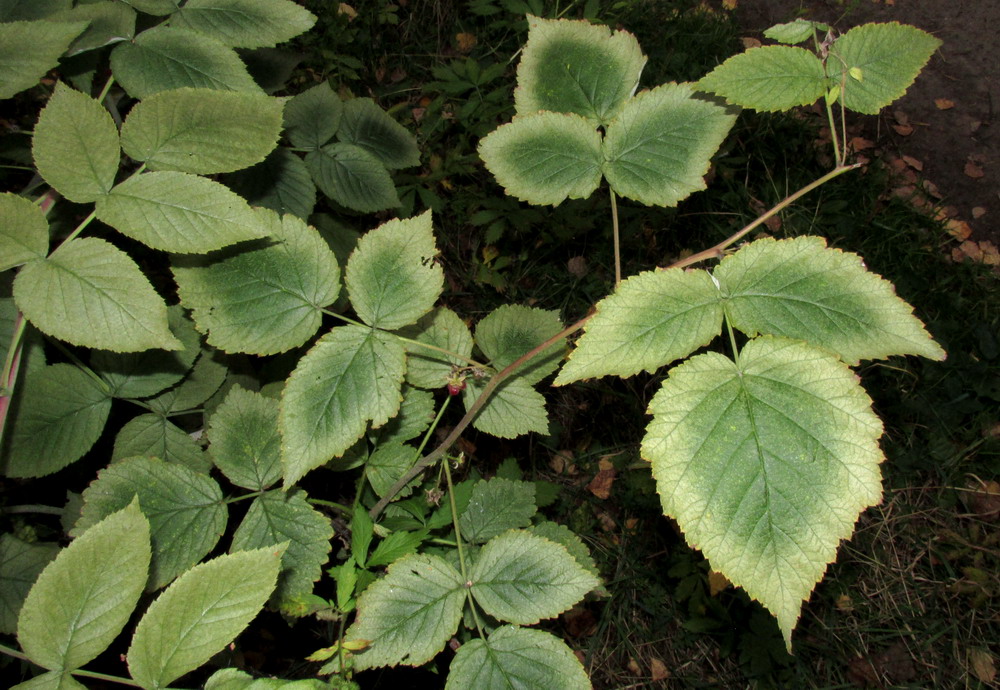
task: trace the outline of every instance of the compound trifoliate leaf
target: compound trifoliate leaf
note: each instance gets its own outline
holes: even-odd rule
[[[293,146],[300,148],[318,149],[331,140],[339,129],[343,110],[343,103],[339,97],[332,89],[326,80],[319,84],[296,95],[286,102],[284,113],[285,132]]]
[[[337,134],[339,140],[363,148],[374,156],[388,169],[404,168],[419,165],[420,161],[419,150],[414,136],[369,98],[354,98],[344,103],[342,116]]]
[[[843,102],[848,109],[867,114],[877,114],[879,110],[902,96],[941,43],[939,39],[915,27],[892,22],[865,24],[851,29],[833,44],[827,66],[832,76],[844,82]],[[860,69],[864,79],[840,79],[841,72],[846,73],[853,69]]]
[[[466,366],[470,363],[465,359],[471,355],[473,346],[473,339],[468,327],[456,313],[446,307],[439,307],[422,317],[414,324],[398,331],[400,335],[460,355],[460,357],[451,356],[440,351],[409,343],[405,345],[407,352],[407,382],[411,385],[429,389],[444,387],[454,366]]]
[[[28,594],[18,618],[18,642],[31,661],[47,669],[58,671],[70,671],[86,664],[106,649],[118,635],[129,618],[144,588],[150,562],[150,527],[134,499],[126,507],[108,516],[70,544],[41,573]]]
[[[121,428],[116,436],[112,456],[112,462],[138,456],[155,457],[168,462],[180,464],[196,472],[207,474],[211,468],[211,463],[199,445],[189,434],[165,417],[158,414],[143,414],[132,419]]]
[[[719,291],[706,271],[696,270],[669,269],[639,273],[620,283],[613,294],[598,302],[595,314],[591,317],[568,360],[555,380],[555,385],[561,385],[582,379],[608,375],[631,376],[643,370],[651,372],[662,366],[687,355],[709,342],[721,332],[723,311]]]
[[[796,106],[810,105],[823,96],[827,88],[827,81],[823,64],[817,56],[802,48],[790,46],[766,46],[751,49],[728,59],[695,84],[698,89],[718,94],[730,103],[761,111],[784,111]]]
[[[309,30],[316,23],[316,16],[291,0],[270,0],[263,2],[256,0],[189,0],[169,18],[171,26],[186,28],[214,38],[226,45],[239,48],[273,47]]]
[[[417,666],[427,662],[443,649],[458,627],[466,597],[465,584],[460,573],[442,558],[430,555],[411,555],[398,560],[388,568],[386,576],[374,582],[362,594],[357,605],[357,618],[346,634],[346,641],[367,641],[367,647],[353,655],[356,670],[403,664]]]
[[[234,386],[212,416],[207,434],[210,442],[209,453],[216,465],[233,484],[255,491],[262,491],[281,479],[280,446],[280,436],[278,430],[278,401],[255,392],[245,390],[239,386]]]
[[[137,627],[127,654],[130,675],[144,688],[165,688],[175,679],[207,662],[211,657],[233,641],[259,612],[275,587],[284,546],[271,546],[261,549],[224,555],[196,566],[184,574],[151,604]]]
[[[79,203],[92,202],[108,193],[113,186],[120,159],[119,137],[115,123],[108,111],[96,100],[58,81],[52,96],[41,112],[32,139],[32,154],[39,173],[49,184],[69,200]]]
[[[283,392],[279,422],[282,434],[282,461],[285,486],[291,486],[307,472],[342,454],[364,434],[369,422],[375,427],[382,425],[398,412],[405,369],[405,353],[399,341],[389,334],[371,328],[350,325],[335,328],[321,338],[301,359],[288,379]]]
[[[517,71],[518,86],[515,92],[515,106],[518,114],[523,115],[543,111],[578,114],[598,124],[607,124],[616,116],[623,104],[634,93],[646,60],[634,35],[623,31],[612,32],[608,27],[591,24],[587,21],[550,20],[528,15],[529,33]]]
[[[544,688],[548,690],[578,690],[592,687],[586,672],[580,661],[564,641],[548,632],[514,626],[503,626],[496,629],[485,639],[473,639],[461,645],[450,666],[445,690],[464,690],[471,687],[480,690],[508,690],[512,688]]]
[[[365,234],[359,241],[348,262],[345,272],[345,283],[354,309],[362,321],[374,327],[391,330],[413,324],[431,309],[443,290],[444,271],[435,261],[438,251],[434,240],[431,214],[429,210],[413,218],[391,220]]]
[[[108,195],[100,198],[96,205],[96,214],[99,219],[126,235],[153,248],[176,253],[205,253],[243,241],[262,238],[267,234],[267,228],[244,200],[222,184],[206,178],[182,172],[160,171],[135,175],[115,186]]]
[[[258,226],[270,237],[260,244],[237,247],[204,257],[175,258],[173,270],[182,306],[190,309],[199,330],[207,334],[208,343],[228,352],[242,352],[261,355],[278,353],[301,345],[315,334],[321,323],[322,309],[335,301],[340,289],[340,271],[335,257],[317,231],[295,216],[287,215],[281,218],[268,209],[258,209],[253,213]]]
[[[498,372],[563,330],[564,326],[557,312],[523,305],[503,305],[490,313],[478,323],[475,332],[475,342]],[[556,369],[567,348],[565,338],[561,338],[515,371],[514,376],[529,383],[536,383]]]
[[[603,144],[603,172],[613,190],[617,193],[649,205],[674,206],[692,193],[706,188],[704,175],[708,172],[710,161],[735,121],[735,113],[712,103],[694,98],[692,85],[665,84],[650,91],[643,92],[627,102],[622,111],[608,127]]]
[[[276,146],[282,127],[282,101],[262,94],[186,87],[156,93],[134,105],[121,128],[122,148],[133,159],[146,163],[150,170],[169,170],[207,175],[235,171],[261,162]]]
[[[470,572],[471,590],[474,598],[487,614],[500,620],[525,625],[536,624],[540,619],[556,617],[577,603],[590,591],[600,584],[597,578],[579,565],[563,546],[523,530],[510,530],[490,540],[482,547]]]
[[[596,190],[601,180],[601,136],[592,123],[578,115],[548,112],[516,117],[492,132],[479,143],[479,153],[487,167],[508,194],[528,203],[539,205],[549,204],[557,205],[568,198],[587,198]]]
[[[501,383],[480,410],[472,423],[475,428],[488,434],[502,438],[513,438],[532,432],[548,435],[549,428],[544,396],[527,381],[518,377],[511,377]],[[467,378],[466,388],[463,392],[463,402],[467,411],[483,391],[485,382]]]
[[[316,201],[316,188],[308,169],[301,158],[285,147],[278,147],[259,164],[225,176],[222,181],[247,201],[252,206],[268,208],[282,215],[292,214],[304,220],[308,220],[312,214]]]
[[[6,21],[0,24],[0,99],[8,99],[21,91],[35,86],[48,70],[56,66],[60,58],[75,38],[87,28],[87,22],[75,21],[65,22],[43,21]]]
[[[531,482],[516,481],[495,477],[489,480],[480,480],[474,485],[469,503],[459,517],[459,524],[463,539],[471,543],[484,543],[490,539],[510,529],[527,527],[537,510],[535,499],[535,484]]]
[[[51,542],[26,542],[11,534],[1,534],[0,539],[0,633],[11,635],[15,634],[20,610],[30,589],[40,573],[55,557],[59,551],[58,544]]]
[[[840,541],[850,536],[860,512],[881,500],[880,463],[884,458],[877,442],[883,428],[855,374],[835,356],[802,342],[767,336],[748,342],[735,362],[715,352],[699,355],[674,368],[648,408],[653,417],[642,443],[642,456],[650,462],[665,514],[677,520],[691,546],[701,549],[715,568],[775,614],[788,646],[802,604],[834,558]]]
[[[365,213],[398,207],[400,202],[391,178],[384,165],[374,156],[363,148],[347,143],[340,142],[323,146],[320,150],[311,151],[306,155],[305,162],[318,188],[331,199],[348,208]]]
[[[44,259],[48,252],[49,240],[49,226],[45,215],[37,205],[29,199],[12,193],[1,193],[0,198],[0,272],[35,259]]]
[[[877,359],[892,355],[915,354],[938,360],[944,359],[946,353],[929,336],[909,305],[897,296],[891,283],[866,270],[860,256],[827,247],[824,238],[806,236],[784,240],[762,239],[750,244],[723,260],[714,272],[722,291],[727,316],[734,327],[750,335],[765,333],[800,339],[838,354],[846,363],[855,364],[862,359]]]

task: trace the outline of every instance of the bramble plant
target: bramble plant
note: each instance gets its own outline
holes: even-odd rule
[[[471,329],[456,312],[437,304],[445,286],[430,211],[385,222],[359,237],[342,223],[346,217],[400,206],[391,171],[420,164],[416,140],[369,98],[341,98],[325,81],[291,98],[274,97],[287,76],[266,50],[307,30],[316,18],[290,0],[133,0],[84,3],[0,3],[0,97],[30,89],[57,64],[60,72],[30,138],[38,184],[0,197],[0,270],[18,268],[5,309],[4,371],[0,413],[4,474],[20,480],[51,475],[83,458],[105,432],[115,436],[111,456],[87,489],[59,511],[73,540],[65,549],[4,534],[1,632],[16,633],[20,649],[0,648],[46,670],[18,687],[77,688],[82,675],[161,689],[208,662],[268,606],[291,618],[311,616],[336,623],[336,639],[310,655],[324,680],[267,680],[267,687],[357,687],[353,674],[369,668],[430,663],[453,639],[458,641],[446,687],[587,688],[585,668],[563,640],[533,625],[563,613],[601,586],[598,570],[578,535],[537,515],[554,485],[525,480],[512,462],[491,479],[451,479],[464,457],[451,449],[468,426],[503,439],[549,430],[541,384],[671,368],[653,399],[641,453],[650,464],[664,510],[721,573],[774,613],[789,649],[800,609],[864,509],[880,501],[881,423],[851,366],[892,355],[946,356],[905,303],[855,255],[827,247],[822,238],[760,239],[729,250],[764,221],[828,180],[852,170],[836,125],[846,110],[874,113],[903,94],[939,43],[921,30],[896,24],[864,25],[839,36],[823,24],[800,20],[768,31],[780,44],[737,54],[695,84],[665,84],[636,93],[645,59],[633,35],[582,21],[529,18],[529,34],[517,70],[516,117],[481,140],[479,155],[509,195],[537,206],[588,197],[608,182],[617,284],[591,315],[567,327],[556,312],[515,304],[499,306]],[[728,239],[667,267],[621,276],[617,197],[671,207],[698,190],[740,107],[785,111],[823,99],[832,130],[836,167]],[[144,594],[162,589],[135,625],[125,658],[130,681],[83,669],[120,636]],[[307,493],[301,480],[322,466],[357,480],[352,506]],[[329,569],[331,599],[316,595],[335,534],[331,512],[351,524],[347,554]],[[242,670],[227,667],[208,677],[205,688],[246,688],[258,682]],[[459,396],[466,412],[435,448],[427,449],[440,423]],[[116,399],[143,410],[119,428],[107,430]],[[238,526],[230,525],[229,504],[250,502]],[[278,356],[267,365],[248,372],[244,356]],[[314,213],[319,192],[342,214]],[[698,352],[721,336],[729,353]],[[47,364],[43,339],[61,360]],[[243,62],[266,65],[252,77]]]

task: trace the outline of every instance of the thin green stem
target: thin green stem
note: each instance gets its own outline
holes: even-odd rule
[[[11,165],[3,164],[5,165],[0,165],[0,169],[18,170],[29,171],[34,172],[34,168],[27,166]]]
[[[114,75],[112,74],[107,81],[97,99],[98,103],[103,103],[115,81]]]
[[[352,509],[339,503],[327,500],[314,498],[311,497],[306,499],[309,503],[325,507],[330,508],[346,516],[351,516],[353,512]]]
[[[421,456],[428,443],[449,405],[453,396],[449,395],[443,402],[437,414],[429,427],[426,431],[416,452],[414,457],[414,461]]]
[[[96,208],[87,217],[60,243],[60,247],[76,238],[96,217]]]
[[[475,604],[471,594],[471,581],[469,577],[464,554],[463,541],[461,537],[457,506],[454,494],[454,489],[448,459],[446,458],[442,464],[447,482],[449,502],[455,534],[455,538],[461,574],[466,587],[466,597],[470,607],[477,630],[481,638],[485,637]]]
[[[262,490],[239,496],[226,498],[223,502],[225,504],[230,504],[258,497],[264,494],[266,492]]]
[[[621,282],[621,269],[620,246],[619,223],[618,213],[616,199],[616,193],[610,189],[610,201],[612,216],[613,244],[614,252],[615,278],[615,287]]]
[[[27,323],[22,314],[19,310],[15,318],[14,328],[9,345],[2,373],[0,373],[0,444],[2,444],[6,421],[18,374],[23,346],[23,337]]]
[[[37,504],[27,504],[23,505],[7,506],[0,508],[0,513],[5,514],[44,514],[61,516],[64,512],[62,508],[52,506]]]
[[[134,687],[143,687],[139,684],[131,679],[80,669],[76,669],[70,672],[72,675],[97,679]],[[5,645],[0,644],[0,653],[6,654],[12,657],[26,661],[31,661],[29,657],[21,652]]]
[[[733,359],[739,366],[739,359],[740,353],[733,328],[727,314],[725,321],[726,326],[733,354]]]
[[[828,120],[828,124],[830,131],[831,140],[834,152],[835,165],[839,168],[843,163],[840,148],[838,144],[838,135],[832,106],[824,95],[824,102]]]

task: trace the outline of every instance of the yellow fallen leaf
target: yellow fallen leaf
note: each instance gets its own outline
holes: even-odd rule
[[[343,2],[339,4],[337,14],[343,14],[347,16],[349,21],[355,19],[358,14],[354,8],[348,4]]]
[[[738,4],[738,0],[722,0],[722,7],[727,10],[735,10]]]
[[[973,219],[977,219],[981,218],[985,215],[987,211],[985,207],[977,206],[972,209],[972,215]]]
[[[661,681],[670,677],[670,673],[663,661],[655,657],[650,660],[651,681]]]
[[[987,650],[980,648],[975,648],[970,651],[969,658],[971,669],[974,674],[980,682],[991,685],[995,682],[997,674],[995,663],[993,657]]]
[[[956,105],[954,102],[948,99],[944,98],[939,98],[934,101],[937,108],[941,110],[947,110],[952,108]]]
[[[458,51],[461,53],[469,53],[477,43],[477,39],[475,35],[463,32],[456,34],[455,38]]]
[[[976,179],[982,178],[984,174],[983,168],[972,161],[967,161],[964,167],[964,171],[965,175],[971,178]]]

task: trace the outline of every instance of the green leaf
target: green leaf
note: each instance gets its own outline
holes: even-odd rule
[[[146,163],[151,170],[169,170],[207,175],[235,171],[261,162],[277,145],[282,126],[282,101],[262,94],[187,87],[153,94],[133,107],[121,129],[122,148],[133,159]]]
[[[402,558],[389,567],[386,575],[369,586],[359,598],[357,618],[346,634],[346,641],[367,640],[368,647],[353,656],[357,670],[402,664],[416,666],[426,663],[442,650],[458,627],[466,594],[461,574],[439,556],[415,555]]]
[[[336,301],[340,287],[340,272],[334,255],[316,231],[294,216],[278,217],[274,212],[258,209],[259,224],[270,236],[270,242],[237,247],[211,256],[175,260],[173,270],[182,304],[190,310],[199,330],[208,334],[208,343],[227,351],[266,355],[285,351],[303,344],[314,335],[321,324],[322,308]]]
[[[492,539],[483,546],[470,573],[472,595],[487,614],[500,620],[525,625],[534,624],[544,618],[552,618],[569,609],[600,583],[596,577],[582,568],[563,546],[521,530],[511,530]]]
[[[301,491],[268,491],[254,500],[234,535],[230,552],[243,551],[288,542],[282,558],[282,567],[272,599],[277,604],[313,593],[313,585],[322,575],[322,566],[328,559],[334,532],[329,518],[312,508]]]
[[[400,391],[405,371],[405,354],[399,342],[389,334],[357,326],[336,327],[321,338],[301,359],[287,381],[282,398],[279,422],[282,433],[282,462],[285,487],[292,485],[307,472],[342,454],[362,436],[369,422],[375,427],[381,426],[398,412],[401,399]]]
[[[12,687],[12,690],[87,690],[86,687],[77,681],[68,673],[64,672],[48,671],[27,681],[18,684]]]
[[[385,496],[391,486],[403,476],[414,464],[417,458],[416,448],[397,441],[380,445],[371,455],[365,465],[365,475],[369,480],[375,493],[380,497]],[[419,478],[415,478],[397,494],[397,498],[404,498],[412,493],[413,488],[419,484]]]
[[[204,690],[357,690],[359,686],[354,685],[352,681],[337,681],[340,685],[332,685],[316,679],[287,680],[275,678],[256,678],[236,668],[226,668],[215,672],[206,682],[204,686]]]
[[[610,375],[631,376],[643,370],[651,372],[668,363],[688,355],[699,347],[707,344],[721,332],[723,311],[719,291],[706,271],[667,270],[649,271],[631,277],[619,284],[614,293],[597,303],[596,312],[587,323],[585,333],[577,340],[575,348],[555,380],[555,385],[562,385],[582,379]]]
[[[864,76],[863,81],[839,79],[844,82],[843,96],[845,108],[867,114],[874,114],[903,95],[941,43],[939,39],[915,27],[892,22],[879,24],[866,24],[853,28],[836,41],[831,50],[833,57],[827,63],[831,70],[831,76],[838,76],[853,69],[861,69]]]
[[[459,518],[459,525],[463,538],[471,543],[483,543],[509,529],[527,527],[537,510],[535,502],[535,485],[529,482],[515,481],[499,478],[476,481],[469,504]]]
[[[122,0],[136,9],[141,12],[158,16],[163,16],[168,15],[176,11],[179,0]]]
[[[117,129],[111,115],[95,100],[58,82],[51,98],[42,110],[32,138],[32,154],[39,173],[49,184],[69,200],[79,203],[92,202],[111,191],[119,165],[120,151]]]
[[[455,353],[463,357],[454,357],[435,350],[407,343],[407,382],[411,385],[429,389],[440,388],[445,386],[453,368],[457,366],[465,366],[469,363],[463,358],[472,355],[473,339],[468,327],[456,313],[446,307],[438,307],[422,317],[413,325],[400,330],[399,334],[407,338]]]
[[[384,567],[405,556],[414,553],[421,543],[427,539],[429,535],[428,530],[424,529],[411,532],[403,531],[397,531],[390,534],[384,539],[380,541],[366,562],[367,567],[372,568]]]
[[[224,356],[217,350],[203,349],[194,366],[179,384],[146,401],[147,406],[159,415],[168,416],[195,409],[207,401],[223,384],[228,374]]]
[[[108,515],[127,505],[137,496],[143,513],[150,522],[153,557],[148,586],[150,590],[161,587],[202,559],[215,545],[226,526],[227,512],[219,485],[212,479],[178,464],[151,458],[133,458],[113,464],[98,473],[98,478],[83,492],[84,506],[80,518],[71,533],[79,536]]]
[[[597,566],[588,548],[579,536],[564,525],[549,521],[544,521],[526,528],[530,533],[547,539],[563,546],[583,569],[596,577],[600,576]]]
[[[825,94],[827,84],[823,64],[817,56],[803,48],[787,46],[767,46],[751,49],[728,59],[695,84],[698,89],[718,94],[730,103],[762,111],[784,111],[796,106],[810,105]]]
[[[512,688],[544,688],[548,690],[575,690],[592,687],[585,670],[579,660],[565,642],[548,632],[511,626],[502,626],[493,631],[486,639],[472,639],[461,646],[451,664],[445,690],[463,690],[470,687],[479,690],[508,690]]]
[[[520,116],[492,132],[479,143],[478,151],[487,168],[509,195],[535,205],[558,204],[568,198],[587,198],[596,190],[601,180],[602,172],[601,136],[591,122],[578,115],[549,112]]]
[[[216,465],[233,484],[254,491],[263,491],[281,479],[280,448],[280,436],[278,430],[278,401],[235,385],[210,419],[208,437],[210,441],[209,452]]]
[[[136,13],[134,9],[126,4],[114,2],[92,2],[82,3],[71,9],[60,12],[52,16],[51,20],[62,21],[87,21],[88,28],[76,38],[67,50],[66,56],[73,56],[83,52],[103,47],[117,42],[130,40],[135,36]]]
[[[58,64],[58,60],[72,42],[88,25],[84,22],[14,21],[0,24],[0,99],[7,99],[24,90],[33,87],[49,70]]]
[[[11,635],[16,632],[19,612],[30,589],[46,565],[52,561],[60,550],[58,544],[46,542],[28,543],[10,534],[2,534],[0,538],[0,633]]]
[[[432,392],[417,389],[405,384],[402,390],[402,400],[399,413],[379,429],[374,441],[377,445],[396,441],[402,443],[420,436],[428,427],[435,416],[435,404]]]
[[[286,103],[284,111],[284,125],[291,144],[297,148],[318,149],[331,140],[340,127],[343,110],[343,103],[326,80],[319,84],[294,96]]]
[[[390,176],[380,161],[367,151],[357,146],[341,142],[327,145],[306,155],[305,162],[318,188],[336,202],[352,210],[367,213],[398,207],[400,202]]]
[[[833,356],[801,342],[767,336],[748,342],[736,363],[717,353],[700,354],[675,368],[648,407],[653,416],[642,444],[642,457],[650,461],[665,514],[677,520],[689,544],[702,550],[714,568],[766,606],[777,618],[788,646],[802,603],[834,557],[840,540],[850,537],[860,512],[881,499],[879,463],[884,459],[877,443],[883,427],[871,409],[871,402],[851,370]]]
[[[44,367],[36,372],[29,372],[17,394],[12,418],[8,422],[4,443],[4,473],[9,477],[36,477],[54,473],[81,458],[100,437],[111,408],[111,399],[107,390],[82,370],[72,365],[63,363]]]
[[[604,164],[602,170],[614,192],[648,205],[674,206],[692,193],[706,188],[704,175],[708,172],[710,161],[735,121],[735,113],[709,102],[694,98],[692,85],[665,84],[653,90],[644,92],[629,101],[619,116],[608,126],[603,145]]]
[[[20,613],[17,634],[20,645],[31,661],[49,670],[71,671],[90,661],[107,648],[118,635],[128,620],[143,590],[150,562],[149,525],[133,500],[130,505],[104,519],[61,551],[40,575],[28,594]]]
[[[357,146],[369,152],[388,169],[394,169],[412,167],[420,164],[420,153],[415,139],[409,132],[369,98],[355,98],[343,103],[343,111],[337,136],[340,141]]]
[[[495,369],[502,370],[522,356],[563,330],[564,326],[557,312],[520,305],[502,305],[480,321],[475,330],[475,341]],[[557,368],[567,349],[564,337],[551,345],[517,370],[516,377],[532,384],[538,382]]]
[[[159,25],[142,32],[133,41],[120,44],[111,52],[111,68],[116,79],[132,97],[142,99],[160,91],[188,87],[200,87],[257,93],[261,92],[237,54],[231,49],[214,39],[189,30]]]
[[[108,195],[99,199],[96,206],[96,217],[124,234],[153,248],[176,253],[204,253],[243,241],[262,238],[267,234],[267,228],[244,200],[220,183],[188,173],[162,171],[135,175],[115,186]]]
[[[725,309],[733,326],[751,336],[764,333],[805,340],[836,353],[847,363],[856,364],[862,359],[876,359],[898,354],[915,354],[942,361],[946,353],[929,336],[906,302],[897,297],[892,284],[866,270],[860,256],[827,247],[824,239],[816,237],[800,237],[778,241],[767,238],[752,243],[721,262],[714,272],[725,298]]]
[[[167,352],[154,350],[138,353],[115,353],[105,350],[93,351],[90,363],[91,369],[100,376],[109,387],[112,397],[126,399],[152,396],[181,381],[190,370],[200,351],[201,337],[190,320],[179,305],[168,307],[168,319],[170,330],[183,345],[183,349]]]
[[[170,18],[171,25],[189,29],[212,37],[229,46],[241,48],[273,47],[309,30],[316,23],[316,16],[290,0],[270,0],[264,3],[257,0],[190,0]]]
[[[351,571],[355,563],[365,569],[370,545],[374,534],[374,523],[363,504],[357,503],[352,509],[350,526],[351,536],[350,550],[352,562]]]
[[[48,222],[43,211],[28,198],[5,192],[0,195],[0,271],[4,271],[32,260],[45,258],[48,252],[49,240]]]
[[[132,678],[145,688],[163,688],[179,677],[203,664],[232,641],[258,613],[275,587],[283,547],[272,547],[224,555],[196,566],[183,575],[152,603],[137,627],[127,654],[128,665]]]
[[[593,25],[586,21],[548,20],[528,15],[529,34],[517,72],[518,87],[515,91],[515,107],[520,116],[542,110],[577,114],[601,124],[607,124],[617,115],[624,103],[634,92],[646,61],[634,36],[624,31],[611,32],[608,27]]]
[[[263,162],[249,168],[227,175],[223,182],[241,196],[252,206],[268,208],[282,215],[290,213],[306,221],[312,215],[316,200],[316,189],[308,169],[302,159],[286,148],[280,147],[270,153]]]
[[[818,32],[825,32],[831,30],[828,25],[818,22],[797,18],[791,22],[774,25],[763,32],[764,36],[780,43],[792,45],[801,43],[811,38]]]
[[[429,210],[414,218],[391,220],[368,232],[361,238],[346,267],[345,282],[354,309],[362,321],[374,327],[391,330],[412,324],[431,309],[443,290],[444,277],[442,268],[433,259],[439,254],[434,241],[431,214]]]
[[[57,12],[68,9],[72,6],[72,0],[0,0],[0,22],[6,23],[10,22],[35,20],[48,18]]]
[[[136,352],[154,348],[172,350],[181,349],[184,345],[171,332],[168,325],[167,308],[146,277],[128,255],[104,240],[86,237],[62,244],[46,260],[33,262],[24,266],[14,280],[14,296],[19,309],[41,332],[76,345],[122,352]]]
[[[502,438],[514,438],[532,432],[549,435],[548,417],[545,407],[545,399],[531,384],[522,378],[509,378],[499,385],[473,421],[473,426],[480,431]],[[467,386],[463,393],[463,401],[467,411],[481,393],[485,384],[475,380],[467,380]]]
[[[211,468],[211,464],[195,440],[187,433],[166,418],[156,414],[143,414],[132,419],[123,426],[116,437],[112,455],[112,462],[138,456],[155,457],[168,462],[180,464],[196,472],[207,474]]]

